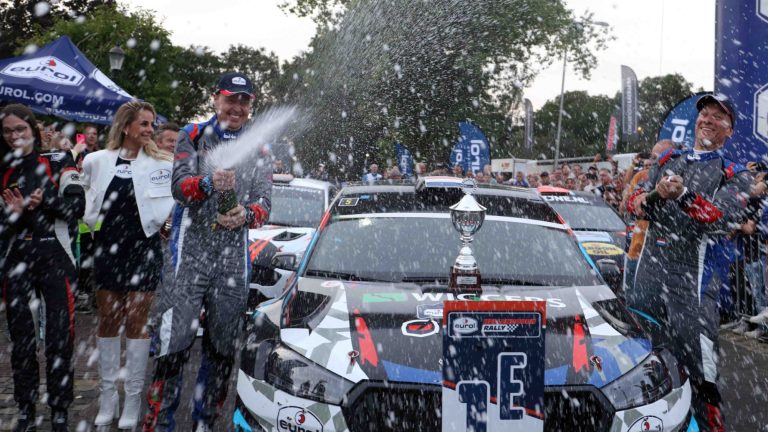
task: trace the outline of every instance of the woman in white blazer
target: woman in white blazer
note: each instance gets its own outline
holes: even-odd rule
[[[160,282],[163,258],[159,232],[170,212],[173,205],[171,186],[172,155],[159,149],[153,141],[155,111],[151,104],[133,100],[121,106],[116,113],[110,132],[106,149],[88,154],[83,161],[83,175],[86,186],[86,200],[85,221],[95,233],[93,274],[98,311],[98,342],[100,369],[100,408],[95,421],[96,426],[109,425],[119,414],[119,396],[115,387],[120,367],[120,327],[125,320],[126,354],[125,402],[118,424],[119,429],[133,429],[137,426],[150,344],[146,327],[148,315],[155,290]]]

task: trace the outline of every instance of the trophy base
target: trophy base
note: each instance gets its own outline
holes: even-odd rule
[[[470,271],[458,269],[456,267],[452,267],[449,285],[449,289],[453,291],[467,293],[467,292],[474,293],[482,293],[480,272],[476,270],[470,270]]]

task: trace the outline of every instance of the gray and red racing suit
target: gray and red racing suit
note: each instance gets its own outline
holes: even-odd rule
[[[722,419],[719,408],[720,398],[717,388],[717,363],[719,315],[717,309],[718,287],[703,286],[704,259],[708,244],[718,237],[727,235],[746,220],[748,198],[752,177],[744,167],[727,160],[717,152],[670,151],[663,154],[649,174],[649,179],[628,199],[628,210],[634,211],[638,194],[653,191],[658,183],[668,176],[678,175],[683,178],[684,192],[677,200],[649,199],[643,208],[650,223],[638,264],[634,289],[627,293],[627,305],[659,323],[657,340],[668,346],[688,372],[693,389],[693,403],[694,413],[702,430],[720,430]]]
[[[272,173],[267,150],[263,147],[251,160],[243,161],[235,168],[236,176],[235,192],[239,203],[247,209],[246,225],[236,230],[228,230],[216,225],[219,193],[212,188],[212,172],[206,171],[206,153],[225,142],[239,138],[240,132],[221,129],[215,116],[206,122],[188,125],[180,131],[176,147],[172,184],[174,198],[184,207],[177,247],[178,259],[174,269],[175,281],[165,285],[161,293],[157,332],[160,344],[153,382],[149,390],[149,412],[145,421],[145,430],[173,430],[172,405],[178,401],[177,394],[181,387],[181,372],[187,351],[195,338],[201,307],[205,307],[205,333],[203,345],[210,369],[203,396],[203,421],[212,425],[227,394],[226,384],[233,366],[237,339],[246,306],[248,287],[247,275],[248,269],[247,240],[248,229],[259,227],[267,220],[270,209],[271,179]]]

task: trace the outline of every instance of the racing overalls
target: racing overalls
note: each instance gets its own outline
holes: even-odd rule
[[[628,203],[628,210],[634,211],[637,197],[640,193],[653,191],[658,183],[666,176],[681,175],[686,190],[678,200],[649,200],[643,208],[650,222],[637,269],[634,288],[627,296],[627,302],[630,307],[651,317],[660,325],[656,340],[668,347],[687,370],[692,384],[694,413],[702,430],[721,430],[720,395],[716,386],[719,318],[717,306],[719,287],[702,283],[704,272],[704,259],[708,245],[719,236],[723,236],[736,229],[746,220],[746,210],[752,177],[745,168],[725,159],[718,152],[670,151],[662,155],[649,174],[649,179],[633,194]]]
[[[25,209],[19,218],[0,211],[0,236],[8,247],[0,252],[6,258],[0,270],[3,300],[6,304],[8,325],[12,342],[11,357],[14,385],[14,398],[21,408],[34,407],[38,397],[39,371],[33,309],[40,305],[40,297],[45,303],[45,346],[48,405],[57,410],[66,410],[73,399],[73,366],[72,362],[74,335],[74,292],[77,276],[73,251],[77,230],[77,220],[84,214],[85,198],[79,173],[69,152],[40,154],[34,150],[30,155],[12,159],[0,167],[1,190],[18,188],[26,199],[39,187],[43,192],[42,202],[33,210]]]
[[[243,161],[235,168],[236,178],[235,192],[239,203],[245,207],[248,215],[246,225],[236,230],[228,230],[216,225],[219,193],[212,188],[212,169],[208,171],[205,154],[225,142],[239,138],[240,131],[222,130],[215,116],[205,123],[188,125],[179,132],[172,178],[173,196],[184,208],[177,246],[178,260],[175,266],[175,281],[165,285],[160,297],[161,306],[156,330],[160,340],[153,382],[148,393],[148,413],[144,426],[144,430],[173,430],[172,406],[178,403],[178,393],[181,389],[181,371],[196,334],[201,307],[206,309],[204,351],[210,371],[207,377],[203,394],[202,422],[212,425],[226,397],[228,380],[233,366],[238,335],[245,310],[248,289],[247,272],[247,228],[256,228],[267,220],[270,208],[272,166],[268,162],[268,150],[264,146],[247,161]]]

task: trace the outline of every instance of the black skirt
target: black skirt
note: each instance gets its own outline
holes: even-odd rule
[[[116,242],[114,238],[107,238],[97,231],[94,242],[94,264],[93,271],[95,288],[116,291],[155,291],[160,283],[163,264],[163,257],[160,237],[156,234],[149,238],[140,239],[132,238],[118,238]]]

